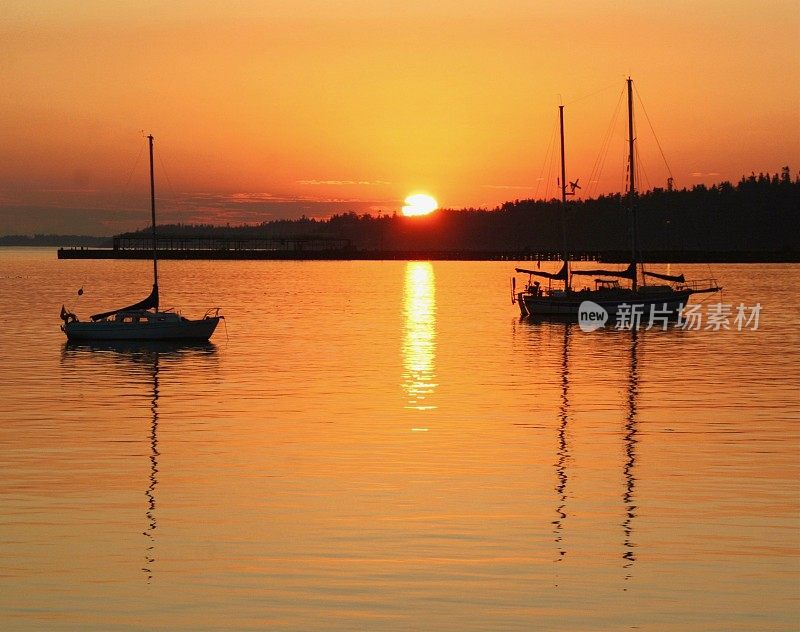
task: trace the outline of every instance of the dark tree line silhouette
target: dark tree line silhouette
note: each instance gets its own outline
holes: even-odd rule
[[[50,246],[85,247],[89,248],[102,247],[110,247],[112,243],[112,239],[107,237],[100,237],[81,235],[39,234],[32,235],[10,235],[0,236],[0,246]]]
[[[322,220],[304,217],[243,226],[167,225],[159,227],[159,234],[180,237],[188,236],[281,238],[304,237],[347,239],[353,248],[361,250],[549,252],[562,249],[562,207],[558,200],[512,200],[493,210],[482,209],[440,210],[428,216],[416,217],[346,213]],[[644,252],[773,253],[789,258],[800,256],[800,176],[792,177],[788,166],[778,174],[751,174],[735,184],[725,182],[709,187],[701,185],[679,190],[654,189],[636,196],[640,248]],[[631,244],[628,197],[617,194],[585,200],[569,200],[566,209],[569,250],[577,252],[627,251]],[[149,228],[120,236],[147,236]]]

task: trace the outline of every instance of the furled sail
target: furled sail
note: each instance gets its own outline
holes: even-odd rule
[[[91,316],[91,320],[94,321],[100,320],[108,317],[120,312],[128,311],[153,309],[158,310],[159,302],[158,287],[155,283],[150,294],[146,299],[132,305],[102,313],[96,314]]]
[[[601,269],[591,270],[573,270],[573,275],[600,276],[608,276],[632,279],[636,279],[636,264],[632,263],[625,270],[605,270]]]
[[[565,261],[562,267],[557,273],[551,273],[539,271],[527,270],[529,269],[516,268],[516,271],[554,280],[566,280],[568,276],[568,265]]]
[[[658,273],[648,272],[644,272],[644,275],[647,276],[652,277],[671,282],[680,283],[685,283],[685,278],[683,274],[677,275],[671,275]]]

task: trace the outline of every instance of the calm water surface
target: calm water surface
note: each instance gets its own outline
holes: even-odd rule
[[[797,294],[800,266],[714,266],[726,302],[763,305],[758,331],[581,332],[575,325],[521,322],[507,295],[512,264],[443,262],[162,262],[162,301],[192,315],[221,304],[228,319],[208,345],[191,347],[91,347],[66,345],[57,314],[63,301],[81,316],[146,296],[150,283],[147,261],[57,261],[53,250],[0,249],[0,529],[0,628],[11,630],[621,630],[792,630],[800,626],[800,396],[800,342]],[[707,277],[707,266],[683,266],[687,277]]]

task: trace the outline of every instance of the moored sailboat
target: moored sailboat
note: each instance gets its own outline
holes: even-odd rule
[[[567,196],[573,193],[577,182],[571,183],[572,191],[567,191],[565,160],[563,105],[559,107],[561,150],[561,177],[560,182],[564,239],[560,270],[554,273],[517,267],[516,272],[529,274],[528,280],[521,292],[512,291],[512,298],[518,304],[522,317],[553,316],[577,318],[582,304],[589,301],[604,309],[611,318],[623,310],[643,316],[676,319],[693,294],[717,292],[721,290],[714,279],[687,281],[683,275],[672,275],[645,271],[640,252],[637,235],[636,204],[635,136],[633,126],[633,99],[632,80],[627,78],[628,120],[628,158],[629,180],[628,201],[631,220],[631,262],[624,270],[602,269],[581,270],[571,269],[567,244],[568,234],[566,220]],[[594,288],[573,289],[573,276],[594,276]],[[546,288],[532,277],[548,279]],[[620,285],[621,280],[627,281],[627,285]],[[517,286],[514,278],[512,288]],[[558,282],[554,288],[553,281]]]
[[[61,310],[62,330],[70,341],[115,341],[119,340],[164,341],[174,340],[189,341],[206,341],[210,338],[223,316],[219,314],[219,308],[208,309],[201,319],[187,319],[174,310],[159,311],[158,269],[155,210],[155,185],[153,159],[153,135],[148,135],[150,166],[150,185],[153,255],[153,285],[150,295],[143,300],[128,306],[92,315],[89,321],[81,321],[63,305]]]

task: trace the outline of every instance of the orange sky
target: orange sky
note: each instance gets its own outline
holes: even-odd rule
[[[134,171],[144,129],[157,137],[160,219],[211,222],[258,222],[278,217],[325,216],[345,210],[398,212],[409,192],[428,191],[445,207],[494,206],[508,199],[556,194],[555,182],[540,183],[560,97],[566,105],[568,176],[587,182],[626,76],[632,74],[678,187],[740,178],[745,173],[800,168],[800,2],[726,0],[534,2],[520,0],[360,1],[103,2],[98,0],[31,2],[5,1],[0,32],[0,234],[37,231],[106,234],[147,224],[143,155]],[[641,112],[637,119],[647,186],[664,186],[667,174]],[[597,192],[615,191],[621,187],[625,134],[616,131]]]

